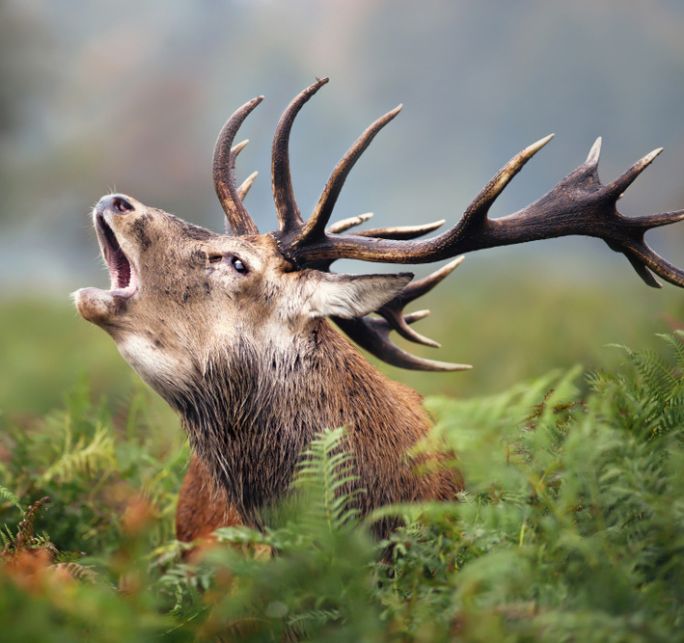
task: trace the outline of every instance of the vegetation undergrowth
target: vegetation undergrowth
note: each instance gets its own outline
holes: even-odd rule
[[[193,550],[173,539],[173,510],[188,451],[146,420],[144,399],[135,402],[128,420],[112,419],[104,404],[92,404],[83,388],[72,393],[65,408],[34,426],[3,425],[0,435],[0,629],[2,641],[270,640],[363,641],[673,641],[684,636],[684,335],[664,336],[667,357],[620,348],[626,359],[622,368],[586,375],[578,368],[521,383],[495,396],[463,400],[430,397],[426,402],[437,423],[424,448],[444,443],[457,454],[453,464],[463,473],[467,488],[454,502],[387,507],[364,519],[356,514],[344,492],[355,465],[342,448],[344,429],[325,430],[304,455],[292,496],[271,515],[270,527],[262,533],[241,526],[217,530],[216,541]],[[402,518],[402,526],[385,542],[374,542],[368,533],[371,522],[390,516]]]

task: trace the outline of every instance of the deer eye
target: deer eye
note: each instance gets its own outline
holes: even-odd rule
[[[230,263],[237,272],[241,274],[247,274],[248,270],[246,266],[242,260],[239,257],[233,256],[230,259]]]

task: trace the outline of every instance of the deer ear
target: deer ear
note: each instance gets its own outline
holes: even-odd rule
[[[318,271],[310,271],[307,275],[306,285],[307,297],[307,314],[312,317],[336,316],[347,319],[361,317],[376,310],[389,301],[403,289],[413,278],[413,273],[402,273],[387,275],[351,275],[326,273]]]

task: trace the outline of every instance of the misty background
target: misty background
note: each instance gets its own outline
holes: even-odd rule
[[[513,211],[536,199],[583,160],[597,135],[605,138],[599,174],[606,182],[655,147],[666,150],[623,197],[622,212],[636,215],[684,207],[684,3],[674,0],[477,1],[331,0],[246,0],[146,1],[4,0],[0,5],[0,245],[0,312],[15,325],[3,334],[0,356],[12,365],[12,386],[63,385],[80,373],[101,374],[115,353],[110,339],[75,316],[67,295],[77,287],[107,284],[88,212],[101,195],[115,189],[202,225],[221,231],[224,219],[210,180],[214,138],[231,111],[253,96],[264,93],[267,99],[248,119],[238,135],[252,141],[238,161],[238,177],[261,173],[245,203],[263,232],[276,227],[269,175],[271,138],[280,113],[292,97],[319,75],[332,79],[303,109],[292,132],[291,158],[297,198],[303,213],[309,213],[338,158],[372,120],[401,102],[405,110],[377,138],[350,175],[333,219],[374,211],[374,226],[424,223],[443,217],[452,223],[496,170],[522,148],[552,131],[557,138],[528,165],[497,202],[493,216]],[[522,363],[542,329],[553,346],[530,369],[572,362],[580,345],[592,351],[604,340],[619,341],[638,329],[658,330],[678,323],[681,295],[671,285],[656,293],[642,285],[625,259],[597,240],[569,238],[473,254],[429,303],[435,311],[433,331],[457,354],[416,352],[459,362],[477,357],[513,377],[529,372],[510,367],[505,351],[519,349]],[[684,263],[684,224],[648,233],[648,240],[672,262]],[[39,337],[86,353],[68,376],[58,377],[65,355],[46,358]],[[438,384],[448,390],[492,390],[487,370],[461,377],[458,385]],[[492,353],[467,355],[479,343]],[[54,299],[50,315],[38,306]],[[363,270],[363,266],[339,264],[338,269]],[[391,376],[416,380],[394,369]]]

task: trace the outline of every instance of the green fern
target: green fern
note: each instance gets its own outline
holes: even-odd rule
[[[313,528],[323,525],[332,532],[353,526],[358,521],[359,513],[354,504],[355,499],[365,491],[357,487],[358,480],[352,456],[346,451],[344,428],[325,430],[318,435],[303,454],[293,486],[294,490],[303,496],[304,502],[302,509],[311,522]]]
[[[64,571],[72,578],[79,581],[92,584],[99,580],[99,575],[92,565],[85,565],[74,562],[61,562],[51,566],[54,569],[60,571]]]
[[[0,528],[0,541],[2,542],[2,546],[3,551],[7,551],[13,548],[16,537],[14,533],[11,529],[8,524],[3,524],[2,528]]]
[[[3,467],[0,506],[7,523],[0,531],[7,562],[0,562],[0,621],[6,631],[35,625],[24,640],[191,640],[424,641],[675,641],[684,624],[684,422],[684,334],[662,337],[667,356],[621,349],[627,363],[617,370],[593,372],[583,380],[580,369],[556,372],[480,399],[430,398],[426,403],[436,420],[433,443],[427,439],[425,449],[442,443],[454,451],[466,485],[457,502],[415,504],[381,509],[371,519],[400,515],[404,522],[385,543],[373,543],[355,508],[361,492],[343,430],[324,431],[302,456],[291,497],[261,531],[238,525],[217,530],[217,545],[201,555],[171,538],[172,507],[183,470],[184,449],[178,440],[169,449],[167,427],[145,421],[145,405],[137,402],[128,423],[114,422],[82,392],[70,397],[67,412],[53,414],[29,432],[19,427],[0,433],[3,447],[12,454]],[[4,571],[18,542],[23,547],[49,547],[52,539],[60,547],[53,564],[75,580],[41,587],[40,599]],[[144,494],[164,516],[144,534],[127,534],[115,519],[129,489]],[[53,498],[53,510],[39,515],[31,501],[46,494]],[[74,453],[112,451],[107,441],[117,445],[113,457],[91,461]],[[37,578],[28,555],[29,584]],[[125,493],[111,500],[109,487]],[[92,483],[95,471],[107,484]],[[19,516],[14,503],[30,508]],[[261,545],[268,545],[274,555],[265,555]]]
[[[92,478],[101,473],[109,473],[116,469],[117,465],[113,439],[107,428],[103,426],[98,426],[89,442],[83,437],[79,437],[74,444],[69,429],[65,433],[65,444],[63,452],[59,458],[47,468],[41,477],[40,482],[45,484],[54,480],[64,483],[72,481],[80,477]]]
[[[4,501],[17,508],[23,515],[24,510],[19,500],[15,494],[11,491],[2,485],[0,485],[0,501]]]

